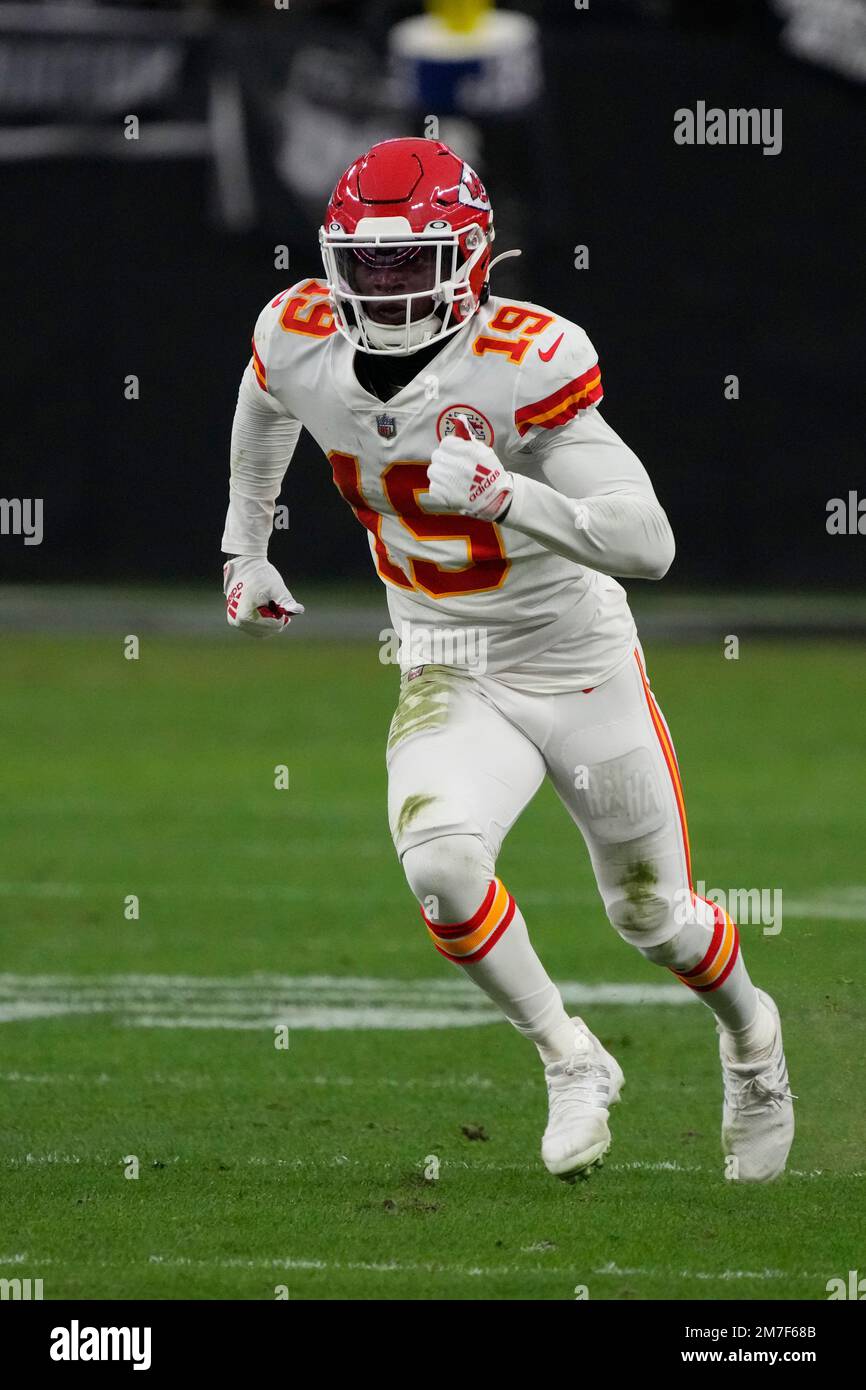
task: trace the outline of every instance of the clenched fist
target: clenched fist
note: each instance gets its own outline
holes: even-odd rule
[[[228,561],[223,568],[228,624],[256,636],[268,636],[286,629],[293,615],[304,613],[304,607],[296,602],[279,573],[267,560],[253,557],[237,557]]]
[[[505,511],[510,503],[513,490],[511,474],[504,468],[491,448],[472,436],[467,421],[461,417],[461,437],[454,433],[445,436],[433,452],[428,470],[430,502],[440,509],[495,522]]]

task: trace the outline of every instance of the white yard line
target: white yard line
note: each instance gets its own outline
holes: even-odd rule
[[[295,993],[303,999],[313,995],[354,1000],[360,994],[403,996],[423,1001],[464,999],[469,1002],[478,1002],[479,992],[471,982],[457,975],[417,979],[318,975],[286,976],[261,972],[235,977],[219,977],[155,974],[53,974],[0,972],[0,992],[25,990],[75,992],[76,997],[100,997],[120,991],[127,997],[214,993],[221,998],[246,998],[253,991],[258,999]],[[587,984],[579,982],[563,982],[559,989],[579,996],[596,995],[608,1002],[643,1002],[644,998],[672,1000],[692,996],[673,983],[651,983]]]
[[[866,903],[837,901],[827,902],[783,899],[781,915],[798,920],[821,921],[825,920],[866,922]]]
[[[529,1079],[501,1081],[479,1076],[459,1076],[403,1078],[367,1075],[360,1077],[344,1075],[299,1075],[293,1072],[289,1084],[322,1087],[403,1090],[470,1090],[512,1092],[517,1090],[538,1091],[538,1081]],[[126,1087],[143,1084],[188,1089],[202,1089],[212,1086],[225,1086],[225,1076],[208,1073],[143,1073],[131,1078],[122,1075],[112,1076],[107,1074],[89,1075],[70,1073],[39,1073],[8,1071],[0,1073],[0,1084],[46,1085],[67,1086],[71,1084],[81,1086],[116,1084]]]
[[[28,1073],[16,1071],[0,1072],[0,1083],[17,1084],[58,1085],[66,1086],[70,1084],[84,1086],[109,1083],[114,1079],[105,1074],[93,1075],[86,1076],[73,1073]]]
[[[706,1271],[683,1269],[666,1269],[635,1267],[619,1267],[613,1261],[592,1271],[592,1276],[632,1277],[630,1276],[675,1278],[675,1279],[704,1281],[769,1280],[789,1278],[823,1282],[828,1277],[824,1274],[787,1271],[767,1268],[763,1270],[740,1270]]]
[[[59,1001],[41,1000],[0,1002],[0,1023],[73,1015],[89,1015],[106,1011],[106,1005],[92,1003],[84,1004],[70,1000]]]
[[[764,1281],[790,1279],[823,1285],[828,1275],[801,1271],[728,1269],[713,1271],[657,1267],[620,1267],[611,1262],[587,1271],[576,1264],[568,1266],[515,1265],[483,1266],[456,1263],[385,1261],[346,1261],[288,1256],[201,1258],[187,1256],[152,1254],[145,1260],[134,1262],[123,1260],[70,1260],[16,1253],[8,1256],[0,1255],[0,1266],[72,1268],[77,1270],[146,1267],[150,1268],[204,1270],[212,1269],[305,1272],[342,1272],[415,1274],[497,1278],[515,1275],[526,1278],[539,1276],[581,1281],[596,1277],[638,1277],[713,1282],[725,1282],[745,1280]]]
[[[417,1031],[481,1026],[499,1022],[498,1016],[480,1012],[437,1010],[395,1010],[368,1008],[334,1009],[291,1006],[280,1011],[243,1018],[230,1018],[219,1015],[194,1016],[181,1014],[175,1016],[153,1015],[130,1016],[122,1020],[124,1026],[152,1029],[222,1030],[237,1031],[265,1031],[283,1026],[293,1029],[310,1031],[377,1030]]]
[[[122,1026],[152,1029],[265,1031],[284,1026],[288,1029],[322,1031],[369,1030],[425,1031],[499,1024],[502,1020],[497,1008],[466,979],[456,974],[421,980],[321,975],[289,976],[259,972],[239,977],[140,974],[92,975],[0,973],[0,1023],[75,1015],[101,1015]],[[567,1005],[664,1006],[684,1007],[697,1002],[689,991],[671,980],[642,984],[565,982],[559,987]]]
[[[413,1165],[385,1160],[353,1158],[345,1154],[336,1154],[328,1158],[282,1157],[275,1155],[220,1156],[229,1160],[233,1169],[237,1166],[299,1170],[325,1171],[336,1168],[355,1168],[374,1173],[381,1171],[405,1175],[408,1166],[420,1174],[425,1166],[421,1161]],[[125,1161],[119,1153],[98,1152],[81,1154],[58,1151],[48,1151],[0,1158],[0,1167],[17,1168],[52,1166],[119,1166]],[[713,1178],[720,1178],[722,1165],[715,1166],[683,1164],[676,1160],[636,1160],[625,1163],[605,1163],[604,1172],[669,1172],[687,1175],[705,1174]],[[545,1176],[539,1162],[498,1163],[485,1160],[451,1159],[445,1158],[440,1161],[440,1168],[474,1174],[503,1173],[514,1172]],[[866,1175],[863,1171],[803,1170],[788,1169],[786,1177],[813,1181],[821,1178],[862,1180]],[[182,1159],[179,1155],[159,1155],[159,1162],[199,1168],[203,1161],[202,1156]],[[431,1191],[436,1183],[430,1182]],[[145,1163],[152,1161],[149,1155]]]

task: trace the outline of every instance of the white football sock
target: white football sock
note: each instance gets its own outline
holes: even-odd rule
[[[436,907],[466,911],[468,900],[476,909],[461,921],[439,922],[422,911],[429,933],[438,950],[462,969],[499,1007],[518,1032],[535,1043],[545,1064],[571,1056],[574,1044],[574,1026],[568,1017],[558,990],[548,975],[531,944],[525,921],[514,900],[499,880],[495,878],[488,884],[479,908],[477,883],[474,898],[463,897],[461,902],[456,901],[453,893],[446,904],[437,898]]]
[[[770,1043],[774,1029],[774,1022],[760,1006],[760,1002],[743,960],[737,928],[722,910],[699,898],[695,902],[695,918],[685,924],[674,938],[659,946],[641,949],[647,958],[672,970],[682,982],[694,990],[703,1003],[716,1015],[726,1035],[726,1046],[736,1060],[747,1060]]]
[[[558,989],[550,978],[531,944],[524,918],[515,903],[515,911],[509,926],[482,960],[462,966],[468,976],[493,999],[518,1032],[534,1042],[545,1065],[569,1057],[574,1049],[574,1025],[567,1015]]]

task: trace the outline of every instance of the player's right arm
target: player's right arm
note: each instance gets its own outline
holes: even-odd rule
[[[295,601],[278,571],[267,559],[276,502],[302,426],[268,390],[267,370],[268,348],[277,317],[273,304],[267,306],[260,314],[253,337],[253,355],[241,380],[231,433],[229,502],[221,549],[231,557],[223,567],[228,624],[258,636],[285,630],[292,616],[305,610]]]

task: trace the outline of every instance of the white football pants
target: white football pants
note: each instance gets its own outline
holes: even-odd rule
[[[547,775],[585,840],[608,918],[624,939],[643,950],[670,942],[694,912],[712,922],[711,908],[693,898],[683,795],[673,745],[645,674],[642,654],[639,648],[617,674],[595,689],[557,694],[533,694],[510,689],[494,678],[431,665],[404,677],[388,743],[389,823],[399,857],[428,845],[429,855],[411,854],[415,892],[437,895],[435,914],[443,921],[459,922],[474,912],[494,874],[497,855],[505,836]],[[436,840],[449,837],[448,864],[436,853]]]

